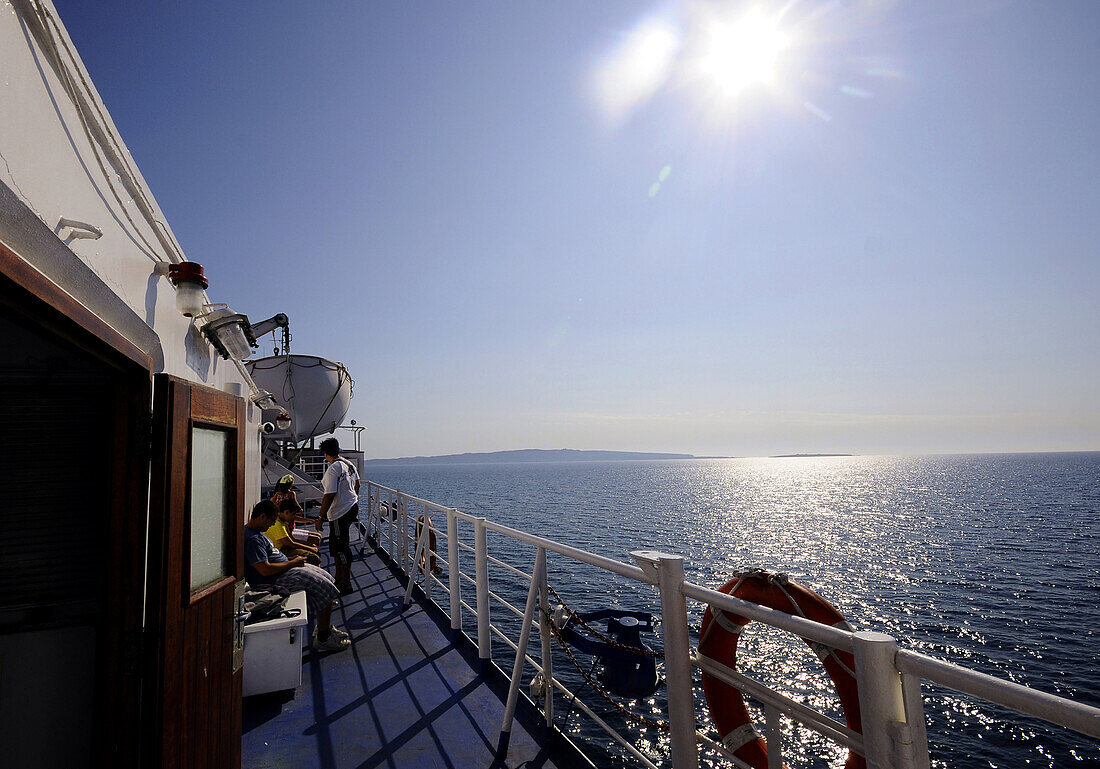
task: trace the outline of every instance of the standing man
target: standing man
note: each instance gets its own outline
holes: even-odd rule
[[[322,479],[323,495],[317,527],[319,532],[326,517],[330,522],[330,552],[336,563],[335,581],[341,595],[347,595],[353,592],[350,577],[350,565],[352,556],[350,546],[350,526],[357,520],[359,512],[358,503],[360,480],[354,464],[340,456],[339,442],[334,436],[320,442],[320,448],[323,452],[328,465]]]

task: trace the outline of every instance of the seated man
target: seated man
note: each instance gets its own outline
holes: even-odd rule
[[[329,574],[319,567],[306,563],[302,555],[289,560],[263,533],[277,521],[277,507],[269,500],[262,500],[254,506],[244,530],[244,547],[245,577],[251,585],[275,583],[291,591],[305,590],[309,611],[317,618],[312,646],[319,651],[347,649],[352,644],[349,635],[331,624],[332,604],[340,593]]]

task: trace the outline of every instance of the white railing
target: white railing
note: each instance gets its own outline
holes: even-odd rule
[[[306,453],[302,452],[299,456],[295,464],[296,469],[303,474],[312,479],[319,482],[327,467],[327,463],[323,454],[319,453]]]
[[[547,555],[548,551],[654,587],[659,591],[671,757],[674,769],[696,769],[700,743],[740,767],[748,766],[712,738],[697,731],[692,665],[732,686],[763,705],[769,769],[783,767],[782,715],[865,757],[870,769],[926,769],[930,766],[921,685],[923,680],[1100,739],[1100,710],[898,647],[894,639],[882,633],[845,631],[745,601],[685,580],[682,557],[651,551],[632,551],[636,565],[624,563],[420,499],[371,482],[366,485],[369,512],[368,531],[409,578],[405,599],[408,604],[418,583],[430,600],[434,585],[448,593],[450,628],[462,633],[464,612],[476,618],[476,642],[480,661],[490,662],[494,635],[515,653],[499,748],[506,749],[526,665],[541,677],[543,709],[547,726],[553,724],[556,689],[644,766],[657,769],[653,762],[580,700],[553,675]],[[708,657],[692,652],[687,600],[787,630],[804,639],[854,654],[863,734]],[[488,554],[487,538],[489,530],[535,548],[531,574]],[[489,564],[499,567],[528,587],[523,611],[489,589]],[[522,620],[516,642],[490,621],[492,601]],[[430,565],[441,549],[429,546],[433,535],[446,541],[447,583],[437,579]],[[528,641],[537,620],[540,639],[540,662],[527,655]],[[461,553],[473,553],[475,569],[473,577],[460,569]],[[473,545],[460,541],[459,522],[473,525]],[[463,582],[474,584],[474,605],[464,600]],[[433,529],[441,516],[446,519],[446,533]]]

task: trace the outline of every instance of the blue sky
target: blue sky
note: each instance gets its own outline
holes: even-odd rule
[[[342,360],[356,379],[352,416],[365,425],[368,457],[539,447],[667,451],[727,455],[821,452],[880,453],[1100,449],[1100,180],[1100,7],[1094,3],[823,2],[763,3],[114,3],[54,2],[99,90],[188,256],[206,266],[212,296],[259,320],[282,310],[290,316],[296,352]],[[767,80],[730,95],[692,69],[712,18],[741,18],[753,8],[772,20],[786,41]],[[676,52],[648,89],[627,89],[631,46],[657,28]]]

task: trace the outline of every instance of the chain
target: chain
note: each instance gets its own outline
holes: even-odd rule
[[[650,657],[657,659],[664,659],[664,652],[630,646],[617,641],[590,625],[578,614],[569,609],[562,598],[553,587],[548,584],[548,588],[558,602],[567,609],[572,617],[585,629],[600,640],[617,649],[631,653],[637,656]]]
[[[591,676],[577,660],[568,643],[562,636],[559,628],[552,621],[547,615],[546,620],[554,636],[562,647],[574,665],[588,684],[598,693],[614,708],[630,721],[663,731],[669,731],[671,727],[670,722],[650,719],[633,712],[611,697],[609,693],[595,680]]]
[[[577,659],[568,643],[563,637],[560,629],[552,620],[549,611],[543,610],[544,618],[553,635],[583,678],[606,702],[630,721],[665,732],[671,732],[671,723],[648,718],[633,712],[617,701],[587,672]],[[662,659],[664,658],[664,652],[654,652],[620,644],[586,623],[579,615],[569,609],[562,598],[552,586],[547,583],[548,589],[579,623],[593,634],[610,645],[636,653],[641,653]],[[707,736],[705,732],[697,726],[696,735],[700,737]]]

